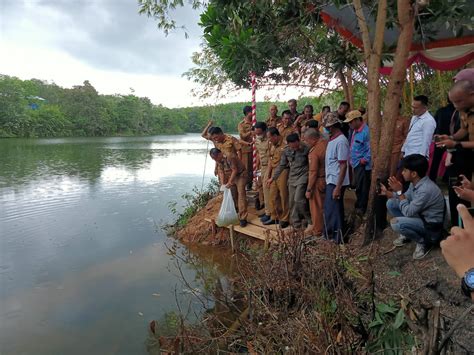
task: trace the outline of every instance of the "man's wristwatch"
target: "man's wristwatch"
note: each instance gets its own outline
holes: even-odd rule
[[[403,195],[402,194],[402,191],[400,190],[401,191],[396,191],[396,195],[399,196]]]
[[[467,271],[461,281],[461,289],[463,293],[465,296],[470,298],[472,297],[472,293],[474,293],[474,268],[472,268]]]

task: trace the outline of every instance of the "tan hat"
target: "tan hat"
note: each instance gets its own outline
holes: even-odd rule
[[[341,123],[337,114],[338,113],[330,112],[323,117],[323,119],[322,123],[323,127],[328,128],[338,123]]]
[[[344,123],[349,123],[355,119],[358,118],[362,118],[362,114],[361,112],[357,110],[353,110],[346,114],[346,120],[345,118]]]

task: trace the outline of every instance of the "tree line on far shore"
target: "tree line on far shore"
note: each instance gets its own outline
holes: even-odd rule
[[[237,123],[243,117],[242,108],[250,103],[232,103],[209,106],[178,108],[171,109],[160,105],[154,105],[148,98],[136,96],[132,93],[127,95],[100,95],[89,81],[71,88],[63,88],[55,84],[36,79],[24,80],[5,75],[0,75],[0,137],[53,137],[76,136],[120,136],[191,133],[200,132],[210,118],[227,132],[236,132]],[[335,105],[344,98],[342,91],[333,93],[323,98],[315,97],[301,98],[298,104],[300,111],[305,104],[313,104],[317,113],[323,104]],[[271,102],[258,102],[257,120],[265,120]],[[280,112],[288,107],[286,102],[276,102]]]

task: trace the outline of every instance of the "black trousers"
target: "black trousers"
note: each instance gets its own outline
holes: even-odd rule
[[[472,160],[474,156],[470,150],[462,150],[453,152],[452,163],[454,164],[447,168],[446,174],[448,178],[448,182],[449,190],[448,188],[449,203],[451,218],[451,222],[452,226],[458,226],[458,213],[456,208],[458,204],[462,204],[468,207],[472,206],[470,202],[460,199],[455,192],[452,186],[455,184],[457,179],[460,174],[465,175],[469,179],[472,173]]]
[[[364,165],[358,165],[354,170],[354,180],[356,191],[356,197],[355,208],[363,211],[364,213],[367,209],[368,202],[371,177],[371,170],[366,170]]]

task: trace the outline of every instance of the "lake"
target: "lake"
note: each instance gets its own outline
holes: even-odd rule
[[[184,263],[178,268],[178,258],[168,251],[174,243],[159,226],[174,219],[167,204],[176,200],[182,206],[181,195],[195,187],[208,184],[213,176],[214,165],[211,159],[206,159],[208,143],[198,135],[117,138],[4,139],[0,143],[0,354],[146,354],[145,343],[148,322],[155,318],[164,328],[177,310],[177,302],[198,311],[203,308],[190,296],[179,275],[181,270],[188,281],[202,293],[200,281],[195,279],[196,269],[202,267],[218,276],[226,269],[222,251],[193,251],[192,257],[200,266]],[[190,256],[188,249],[178,245],[177,252],[180,256]]]

